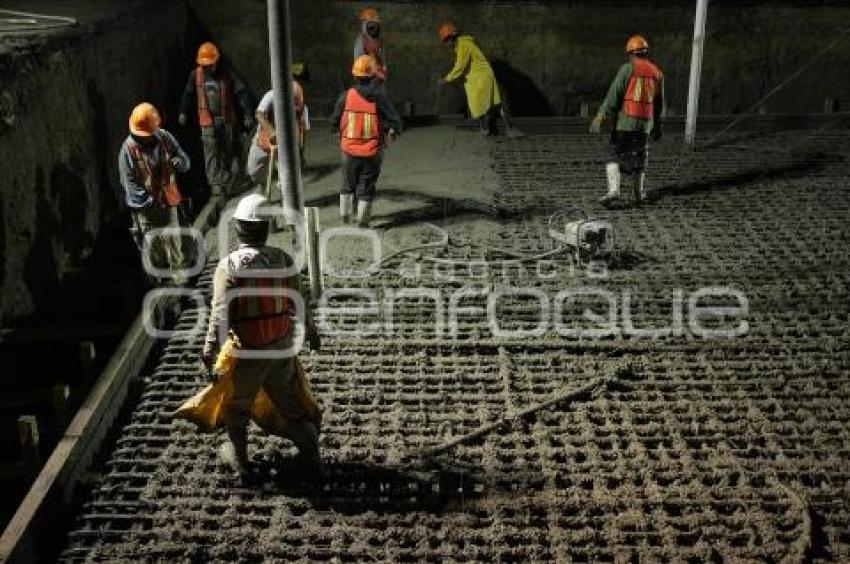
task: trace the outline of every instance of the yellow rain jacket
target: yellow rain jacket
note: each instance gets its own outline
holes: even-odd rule
[[[484,55],[471,36],[467,35],[459,35],[456,41],[456,58],[454,68],[443,78],[447,83],[465,77],[464,88],[466,93],[469,110],[472,118],[478,118],[488,112],[492,107],[501,103],[499,89],[492,68]]]
[[[212,431],[223,426],[221,415],[223,408],[233,393],[233,374],[238,359],[231,355],[235,345],[232,339],[227,339],[216,360],[215,371],[219,376],[217,382],[206,387],[188,400],[174,412],[173,417],[193,422],[203,431]],[[260,388],[251,410],[251,419],[268,433],[282,436],[286,436],[287,415],[278,408],[262,387]],[[294,360],[298,387],[298,400],[311,422],[319,429],[321,425],[321,411],[309,387],[303,366],[296,356]]]

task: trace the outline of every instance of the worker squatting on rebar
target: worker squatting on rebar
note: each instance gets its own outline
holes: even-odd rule
[[[241,142],[241,126],[246,132],[253,129],[252,101],[242,81],[221,61],[218,48],[212,43],[206,42],[199,47],[196,58],[197,65],[190,73],[180,103],[179,124],[186,125],[193,99],[195,103],[204,155],[205,169],[212,197],[230,196],[240,180]]]
[[[255,185],[262,184],[266,178],[266,167],[269,163],[270,155],[275,152],[277,143],[275,125],[273,97],[273,89],[265,93],[257,107],[255,117],[258,124],[252,140],[246,165],[246,171]],[[301,166],[304,167],[304,149],[308,125],[303,89],[301,84],[293,78],[292,83],[296,121],[298,129],[297,136]]]
[[[131,232],[140,252],[145,253],[145,236],[154,229],[175,228],[186,225],[187,219],[180,209],[184,199],[178,186],[176,173],[189,171],[190,159],[175,138],[165,129],[160,128],[161,118],[156,108],[149,103],[141,103],[134,108],[129,117],[129,134],[120,148],[118,162],[120,180],[125,192],[125,201],[130,210],[132,219]],[[185,282],[178,272],[183,269],[186,257],[190,252],[184,252],[182,238],[176,234],[152,236],[150,243],[149,256],[151,266],[157,269],[171,271],[174,282],[178,284]],[[150,278],[156,278],[149,272]]]
[[[616,115],[616,121],[611,133],[609,161],[606,165],[608,192],[600,201],[607,206],[620,198],[621,173],[632,175],[634,200],[637,205],[648,198],[645,189],[645,170],[647,165],[649,142],[661,140],[662,130],[660,119],[664,102],[664,83],[662,71],[648,58],[649,45],[644,37],[637,35],[627,40],[626,51],[629,60],[621,67],[609,88],[607,94],[590,126],[590,133],[599,134],[604,121]]]
[[[375,81],[375,59],[368,55],[362,55],[355,60],[351,70],[355,84],[339,96],[330,119],[332,131],[339,134],[342,162],[343,183],[340,195],[340,214],[344,223],[349,223],[356,197],[357,203],[357,223],[361,228],[369,225],[372,203],[376,190],[376,183],[380,175],[384,148],[402,133],[402,121],[393,106],[382,83]]]
[[[320,419],[318,409],[294,357],[294,328],[297,311],[290,295],[280,290],[294,291],[296,296],[302,296],[300,275],[294,271],[292,258],[282,249],[266,245],[270,227],[268,201],[263,195],[251,194],[241,199],[234,213],[240,246],[219,262],[214,275],[211,312],[202,357],[208,371],[215,375],[227,368],[232,390],[225,396],[220,414],[228,438],[219,450],[220,457],[234,471],[244,476],[250,473],[251,466],[247,448],[247,425],[261,389],[270,399],[282,422],[275,432],[295,443],[303,460],[313,470],[321,470],[318,440]],[[315,351],[321,346],[309,309],[305,304],[303,317],[307,339]]]
[[[523,137],[522,133],[512,126],[504,104],[502,101],[499,86],[489,62],[471,35],[460,32],[452,21],[439,25],[437,33],[441,42],[452,45],[455,50],[455,63],[450,72],[438,80],[438,86],[460,79],[464,79],[464,85],[470,116],[479,121],[480,132],[484,135],[494,135],[498,133],[497,118],[501,117],[508,137]]]

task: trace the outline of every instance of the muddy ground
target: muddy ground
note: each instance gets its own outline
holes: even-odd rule
[[[326,288],[374,290],[382,302],[374,311],[351,316],[337,306],[367,305],[362,298],[333,298],[324,305],[324,349],[301,353],[325,412],[321,443],[330,476],[318,485],[298,471],[289,444],[252,429],[251,450],[261,469],[259,485],[240,485],[222,469],[214,453],[222,436],[198,434],[188,423],[171,421],[170,412],[204,384],[194,365],[202,341],[199,335],[176,336],[168,342],[76,517],[61,556],[64,561],[145,559],[557,561],[850,559],[850,388],[848,268],[848,130],[836,124],[805,130],[738,133],[682,158],[676,134],[653,148],[649,185],[659,199],[639,209],[603,210],[595,201],[603,192],[602,141],[577,133],[531,131],[526,140],[482,139],[470,131],[447,127],[413,129],[388,153],[373,222],[384,244],[382,268],[367,277],[325,277]],[[616,246],[606,276],[577,267],[564,252],[518,266],[503,261],[547,253],[558,246],[548,235],[548,216],[567,206],[579,206],[593,216],[606,215],[615,226]],[[481,310],[462,310],[451,327],[451,304],[486,309],[489,296],[519,288],[534,288],[555,308],[556,294],[583,286],[612,291],[619,334],[580,338],[569,328],[599,326],[582,317],[582,305],[607,316],[599,297],[562,301],[563,324],[542,316],[536,298],[503,296],[493,305],[499,329],[539,329],[537,334],[498,335]],[[701,338],[688,318],[687,300],[706,286],[727,286],[747,297],[746,334],[733,338]],[[305,193],[309,205],[321,206],[322,228],[336,227],[337,155],[327,133],[316,129],[311,135]],[[601,378],[608,379],[584,395],[522,419],[470,443],[426,460],[424,450]],[[336,266],[365,266],[372,257],[367,242],[351,239],[331,244],[328,257]],[[676,326],[676,310],[683,314],[682,332],[654,337],[627,335],[626,310],[637,328]],[[187,309],[177,324],[185,330],[207,318],[205,310]],[[404,247],[438,241],[448,233],[449,245],[389,256]],[[199,286],[208,298],[209,267]],[[431,294],[398,297],[400,288]],[[736,317],[711,326],[738,327]]]

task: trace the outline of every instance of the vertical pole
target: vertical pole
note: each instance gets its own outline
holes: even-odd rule
[[[279,174],[282,178],[283,202],[284,213],[287,223],[291,225],[303,225],[303,201],[294,109],[294,99],[291,75],[291,34],[289,0],[268,0],[267,6],[268,12],[269,47],[276,133],[279,164]]]
[[[708,0],[697,0],[694,31],[691,66],[690,71],[689,89],[685,130],[685,147],[693,148],[696,132],[696,123],[697,117],[704,43]]]
[[[321,296],[323,292],[319,243],[319,208],[315,207],[306,207],[305,213],[306,249],[311,292],[311,299],[318,300]]]

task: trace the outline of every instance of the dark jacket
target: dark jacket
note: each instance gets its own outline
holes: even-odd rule
[[[383,131],[393,130],[399,135],[402,131],[402,120],[395,110],[386,92],[384,85],[373,80],[366,82],[356,82],[353,86],[359,94],[367,100],[376,103],[378,116]],[[332,131],[338,131],[340,121],[344,112],[348,89],[340,94],[336,102],[335,107],[330,117],[330,123]]]

